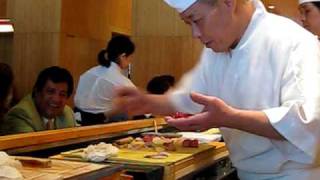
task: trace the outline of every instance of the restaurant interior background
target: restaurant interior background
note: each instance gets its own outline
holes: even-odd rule
[[[14,26],[14,33],[0,33],[0,62],[5,62],[11,65],[15,74],[16,93],[19,99],[31,91],[34,81],[40,70],[48,66],[57,65],[69,69],[77,83],[80,74],[96,64],[96,56],[99,51],[106,46],[106,43],[114,33],[124,34],[132,37],[137,47],[132,66],[131,78],[138,87],[145,88],[146,84],[153,76],[161,74],[172,74],[178,79],[197,62],[202,46],[197,40],[192,38],[190,28],[181,21],[178,14],[160,0],[35,0],[0,0],[0,18],[9,18]],[[269,11],[288,17],[294,20],[298,20],[297,0],[263,0]],[[73,105],[72,96],[67,104]]]
[[[191,37],[191,30],[180,18],[177,12],[169,7],[161,0],[0,0],[0,19],[10,19],[14,27],[14,33],[0,33],[0,62],[5,62],[13,68],[15,76],[15,95],[19,99],[31,92],[34,82],[40,71],[46,67],[55,65],[67,68],[73,75],[76,87],[80,74],[97,64],[96,57],[98,52],[105,47],[108,40],[115,34],[122,34],[130,36],[136,44],[136,50],[132,64],[132,70],[130,76],[134,83],[143,90],[151,78],[160,74],[172,74],[177,80],[197,63],[203,45],[198,40]],[[166,123],[162,117],[137,121],[129,121],[102,125],[71,128],[4,136],[0,136],[0,149],[12,155],[25,155],[35,157],[47,157],[67,151],[85,147],[98,142],[110,142],[115,139],[153,130],[164,130]],[[227,147],[221,142],[215,142],[213,146],[192,157],[178,161],[165,167],[163,174],[164,179],[174,179],[192,174],[209,166],[208,171],[226,176],[232,174],[234,170],[228,157]],[[298,22],[298,0],[262,0],[268,10],[277,14],[288,17]],[[158,172],[161,167],[145,167],[144,172]],[[64,173],[71,166],[64,162],[65,166],[60,166]],[[73,106],[73,97],[69,98],[68,104]],[[75,168],[78,176],[83,168]]]

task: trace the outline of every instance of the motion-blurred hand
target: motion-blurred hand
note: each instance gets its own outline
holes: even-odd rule
[[[206,130],[210,128],[216,127],[220,127],[224,126],[224,120],[231,116],[236,111],[232,107],[228,106],[225,102],[220,99],[216,97],[211,96],[207,96],[197,93],[191,93],[191,97],[194,102],[204,105],[205,108],[204,108],[203,112],[188,117],[178,118],[177,119],[170,117],[166,117],[166,120],[168,124],[176,127],[179,129],[189,131],[202,130],[200,131]]]
[[[119,111],[125,112],[129,114],[130,115],[138,115],[148,113],[150,113],[148,107],[148,100],[147,95],[143,92],[136,88],[130,87],[117,87],[115,90],[115,97],[113,101],[113,108],[117,109]]]

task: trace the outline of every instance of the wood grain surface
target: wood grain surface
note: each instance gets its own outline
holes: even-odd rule
[[[77,162],[57,160],[51,160],[51,167],[44,167],[24,166],[20,171],[26,180],[41,180],[48,179],[52,180],[61,179],[76,179],[88,177],[95,175],[95,177],[100,177],[100,178],[104,177],[111,176],[115,173],[119,172],[122,170],[121,166],[110,165],[106,164],[97,164],[91,163]],[[30,156],[29,159],[33,159]]]
[[[145,120],[141,120],[129,121],[114,123],[99,125],[81,127],[71,128],[38,132],[3,136],[0,137],[0,150],[5,150],[17,148],[21,147],[25,147],[50,143],[67,141],[68,140],[83,138],[91,138],[91,137],[115,133],[128,131],[138,129],[149,127],[153,127],[153,119],[147,119]],[[163,118],[155,118],[158,125],[162,125],[167,124]]]

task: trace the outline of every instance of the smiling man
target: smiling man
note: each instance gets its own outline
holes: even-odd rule
[[[66,128],[76,126],[72,109],[66,105],[67,100],[71,95],[73,91],[73,79],[70,73],[65,69],[55,66],[44,69],[45,70],[41,71],[33,88],[32,95],[28,95],[9,111],[1,125],[2,134],[10,134],[30,132]]]
[[[187,82],[169,94],[161,95],[148,95],[136,89],[123,87],[117,89],[118,99],[115,103],[121,108],[133,114],[151,113],[167,115],[176,111],[195,114],[188,117],[175,119],[167,118],[168,124],[187,131],[198,130],[204,130],[214,127],[219,127],[228,148],[233,165],[237,168],[240,179],[249,180],[274,179],[298,180],[305,179],[311,180],[320,178],[320,86],[319,71],[320,53],[317,38],[313,35],[289,19],[268,13],[260,0],[164,0],[172,7],[178,10],[182,19],[189,24],[195,38],[199,39],[205,46],[200,60],[196,67],[187,75]]]

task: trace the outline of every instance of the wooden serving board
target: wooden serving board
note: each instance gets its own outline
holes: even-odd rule
[[[118,162],[123,163],[127,162],[140,163],[155,165],[163,165],[165,166],[174,163],[178,162],[191,157],[196,154],[209,150],[213,150],[215,147],[214,145],[206,144],[200,144],[198,148],[180,148],[176,150],[178,151],[172,151],[168,152],[169,156],[167,158],[161,159],[157,159],[145,158],[146,155],[151,155],[157,153],[153,150],[148,149],[136,150],[124,149],[120,149],[117,156],[109,158],[106,162]],[[55,159],[72,160],[81,161],[85,161],[81,158],[82,156],[82,149],[76,149],[78,150],[74,150],[61,153],[61,154],[50,157],[50,158]]]
[[[25,180],[51,180],[66,179],[71,178],[80,177],[84,175],[89,174],[93,172],[97,173],[104,171],[112,166],[105,164],[96,164],[92,163],[78,162],[59,160],[51,160],[51,167],[43,168],[44,167],[39,167],[23,166],[23,170],[19,170],[22,174]]]

